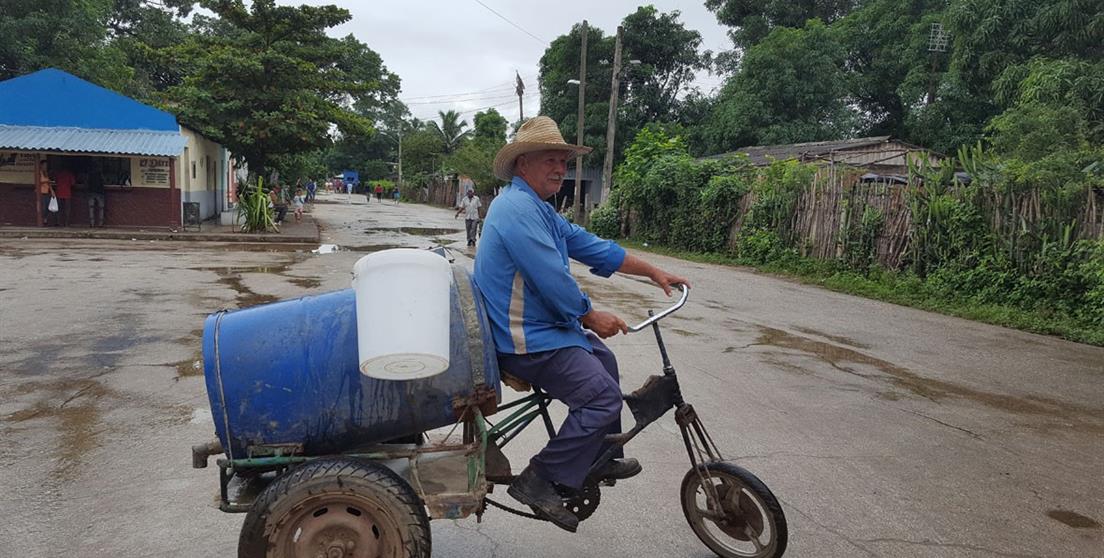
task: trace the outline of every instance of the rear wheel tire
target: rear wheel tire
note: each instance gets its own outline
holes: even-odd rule
[[[371,462],[337,458],[322,458],[291,469],[272,482],[258,497],[244,522],[239,541],[238,558],[291,558],[323,556],[329,558],[428,558],[432,552],[429,522],[420,498],[402,478],[384,466]]]
[[[717,461],[702,464],[688,472],[683,480],[680,494],[683,510],[689,524],[701,541],[721,558],[778,558],[785,553],[788,535],[786,519],[777,500],[763,482],[750,472],[732,463]]]

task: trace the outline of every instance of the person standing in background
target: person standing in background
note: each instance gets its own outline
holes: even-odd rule
[[[312,179],[308,179],[306,186],[306,203],[313,203],[315,198],[317,187],[316,182]]]
[[[48,218],[52,212],[49,211],[49,204],[51,199],[55,197],[55,192],[50,180],[48,169],[48,164],[46,160],[41,160],[36,171],[36,189],[39,195],[41,207],[42,225],[48,226]],[[54,218],[55,225],[57,222],[57,217],[55,213]]]
[[[383,187],[381,183],[377,183],[375,187],[375,194],[377,199],[381,204],[382,202]]]
[[[105,199],[105,190],[101,164],[97,161],[93,163],[88,175],[87,181],[88,191],[88,199],[89,227],[104,227]],[[98,203],[98,222],[95,211]]]
[[[461,212],[465,212],[465,220],[467,240],[467,246],[471,247],[476,245],[477,229],[480,217],[481,199],[475,195],[474,190],[468,189],[466,197],[462,198],[461,202],[454,217],[455,218],[459,216]]]
[[[55,172],[55,194],[58,200],[58,209],[57,216],[61,226],[68,227],[70,223],[71,213],[71,205],[72,191],[76,181],[75,174],[69,168],[62,168]]]

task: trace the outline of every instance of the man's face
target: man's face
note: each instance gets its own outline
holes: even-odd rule
[[[561,150],[548,150],[529,153],[518,157],[515,164],[515,174],[524,179],[541,199],[547,199],[560,190],[568,159],[571,155],[571,151]]]

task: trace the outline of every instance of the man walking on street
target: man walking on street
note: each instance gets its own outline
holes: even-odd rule
[[[461,212],[465,212],[465,220],[467,240],[467,246],[476,246],[477,228],[480,218],[479,210],[482,204],[480,198],[476,196],[473,189],[468,189],[467,194],[461,201],[454,218],[459,216]]]
[[[592,274],[607,277],[617,272],[648,277],[669,295],[673,285],[689,283],[683,278],[666,272],[632,255],[612,241],[602,239],[563,218],[545,201],[561,189],[568,159],[591,149],[566,143],[553,119],[541,115],[522,124],[513,142],[500,149],[494,160],[494,177],[511,182],[490,205],[475,262],[474,279],[483,296],[502,371],[541,388],[568,406],[569,414],[556,435],[511,484],[507,493],[568,532],[577,530],[578,518],[564,507],[557,485],[577,490],[589,482],[630,478],[643,469],[635,459],[615,458],[590,471],[605,450],[605,435],[619,432],[622,401],[616,358],[600,340],[628,330],[625,322],[613,313],[597,310],[571,274],[568,257],[588,265]]]

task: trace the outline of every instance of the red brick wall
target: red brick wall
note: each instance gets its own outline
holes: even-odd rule
[[[136,187],[125,191],[118,188],[108,188],[106,194],[105,225],[109,227],[175,227],[180,225],[181,192],[178,188],[171,191],[165,188],[144,188]],[[0,226],[33,226],[37,224],[33,186],[0,183]],[[86,190],[74,189],[71,200],[70,225],[87,227],[89,223]]]

